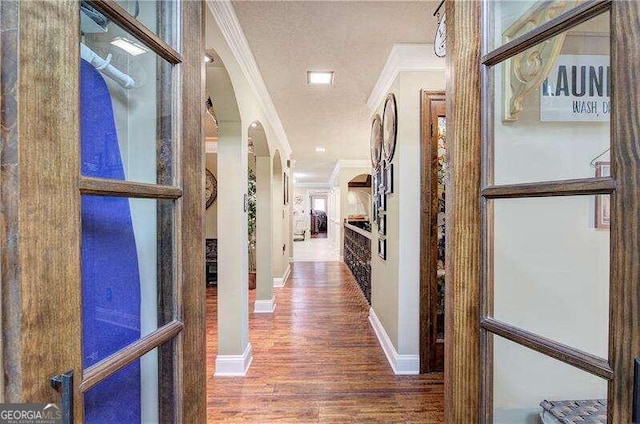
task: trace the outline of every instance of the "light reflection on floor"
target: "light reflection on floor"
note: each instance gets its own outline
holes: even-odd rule
[[[339,249],[333,246],[330,239],[327,238],[323,239],[311,239],[303,241],[297,241],[293,243],[293,258],[294,262],[299,262],[303,261],[308,262],[313,262],[317,261],[321,262],[328,261],[341,261]]]

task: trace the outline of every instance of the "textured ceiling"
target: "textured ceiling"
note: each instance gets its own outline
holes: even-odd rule
[[[327,182],[333,166],[328,165],[338,159],[368,159],[368,146],[371,114],[365,104],[379,76],[394,43],[432,43],[437,21],[432,15],[439,1],[423,1],[234,1],[233,5],[293,150],[292,156],[296,161],[295,172],[314,176],[304,178],[305,182]],[[308,86],[306,80],[307,70],[335,70],[335,80],[333,86]],[[326,147],[326,152],[317,154],[314,150],[316,146]]]

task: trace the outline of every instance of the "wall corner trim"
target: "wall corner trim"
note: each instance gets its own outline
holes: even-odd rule
[[[253,359],[252,352],[252,346],[249,342],[242,355],[217,355],[215,363],[215,370],[214,377],[231,377],[246,376]]]
[[[287,264],[287,267],[282,278],[274,277],[273,280],[273,286],[276,287],[280,288],[285,287],[286,283],[287,280],[290,274],[291,268],[290,264]]]
[[[369,314],[369,321],[393,371],[397,375],[415,375],[419,374],[420,363],[419,355],[402,354],[398,354],[381,322],[375,313],[374,309],[370,307]]]
[[[290,157],[292,150],[285,131],[275,107],[267,89],[256,61],[230,0],[206,0],[207,5],[231,51],[251,88],[285,152],[284,157]]]
[[[445,70],[445,59],[436,56],[434,52],[434,47],[432,43],[418,44],[402,44],[396,43],[392,48],[385,65],[367,101],[367,105],[371,112],[375,112],[378,107],[384,100],[389,90],[399,73],[405,71],[410,71]]]
[[[273,297],[269,300],[255,300],[254,307],[254,313],[273,313],[275,309],[276,305],[275,302],[275,297]]]
[[[372,167],[370,159],[340,159],[342,160],[337,160],[333,170],[329,179],[329,187],[334,187],[338,185],[338,178],[340,173],[343,168],[368,168]]]

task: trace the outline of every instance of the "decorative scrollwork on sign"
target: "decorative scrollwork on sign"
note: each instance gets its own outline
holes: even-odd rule
[[[504,92],[504,121],[516,121],[523,109],[523,102],[526,96],[540,86],[551,70],[562,48],[566,33],[562,33],[531,48],[505,61],[503,70]],[[555,3],[545,1],[539,1],[526,12],[503,33],[505,43],[506,43],[526,33],[570,9],[577,4],[579,0],[573,0]]]

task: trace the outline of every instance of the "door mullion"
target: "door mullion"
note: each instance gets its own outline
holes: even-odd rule
[[[640,117],[638,111],[640,100],[640,86],[637,79],[640,74],[640,3],[635,1],[614,1],[611,8],[612,51],[611,55],[612,85],[614,99],[611,123],[612,145],[612,173],[617,183],[617,189],[611,198],[611,282],[610,305],[610,345],[609,356],[615,377],[609,385],[609,423],[632,422],[633,366],[635,357],[640,355],[640,174]]]

